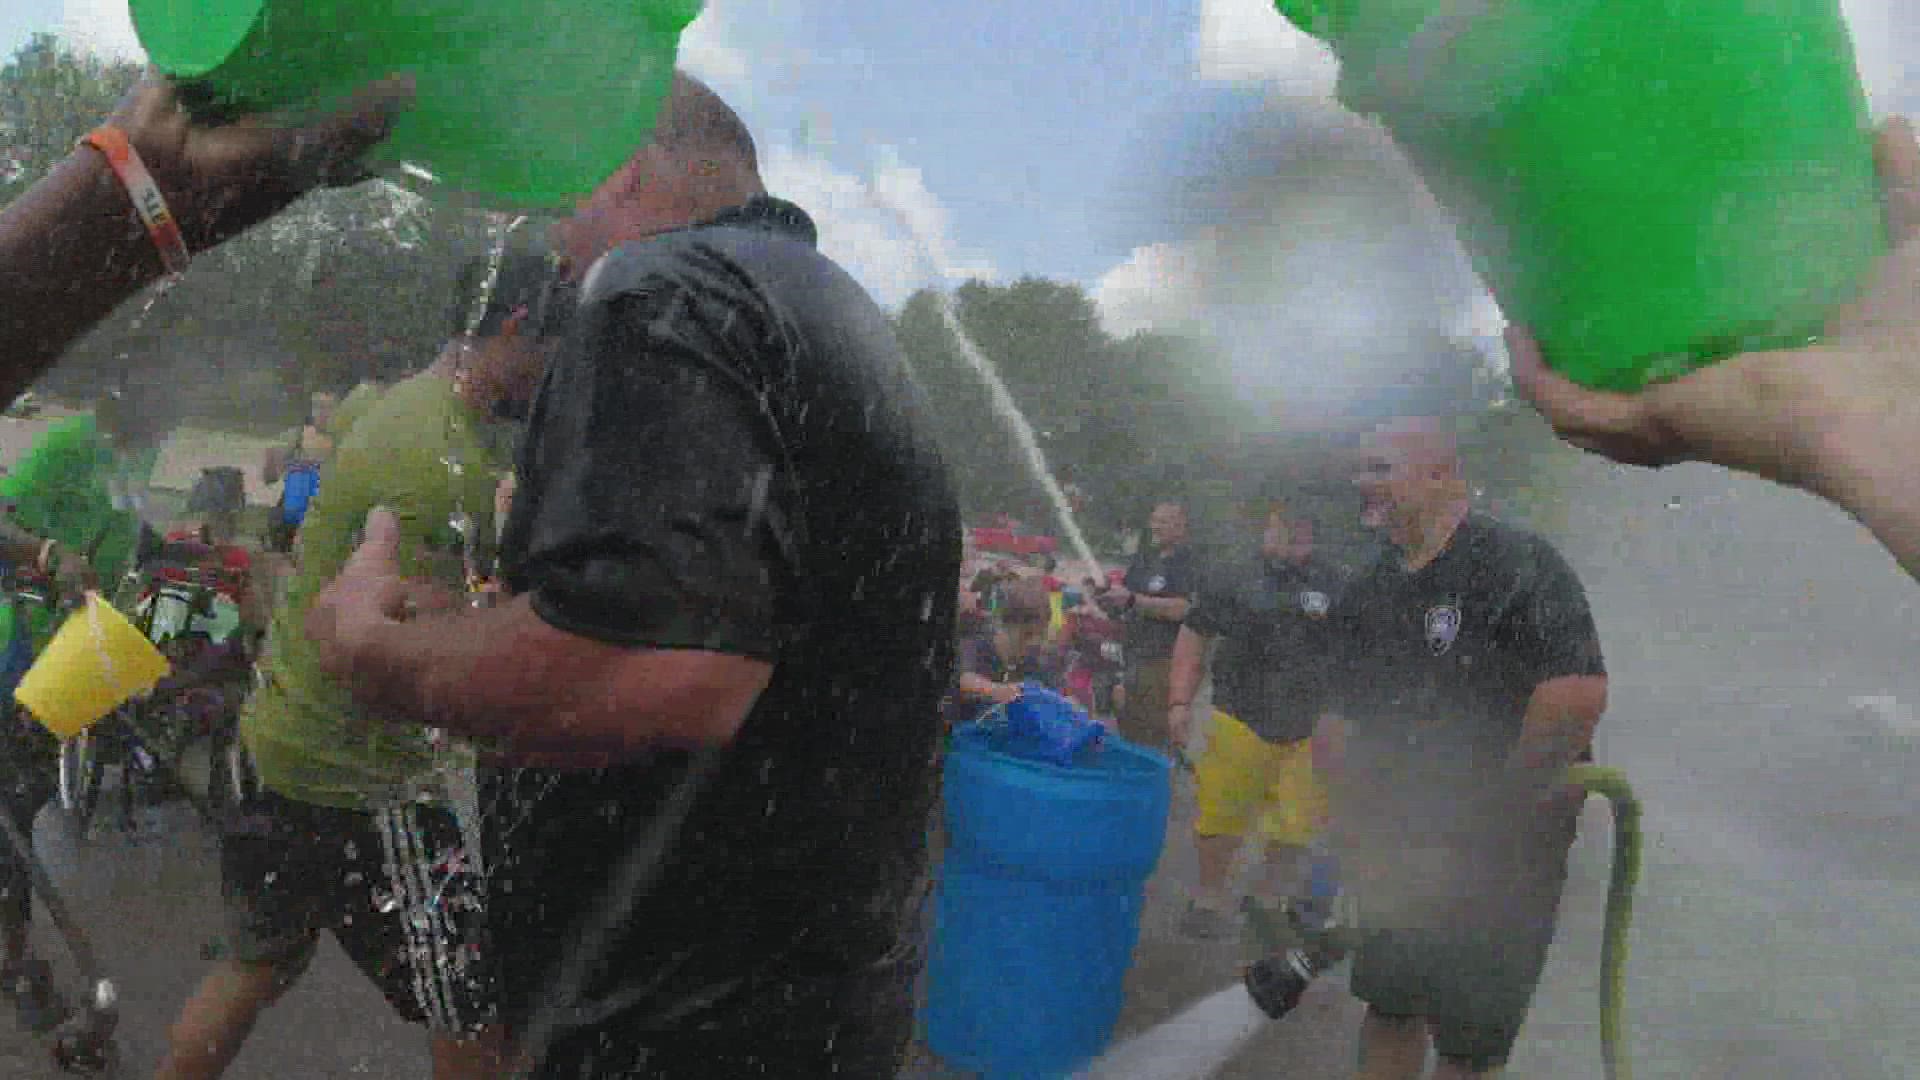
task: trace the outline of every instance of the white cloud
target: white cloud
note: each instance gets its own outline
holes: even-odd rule
[[[1174,330],[1186,328],[1199,317],[1202,302],[1201,258],[1189,246],[1160,242],[1135,249],[1126,260],[1099,278],[1090,293],[1100,312],[1104,326],[1111,333],[1122,336],[1144,329]]]
[[[989,261],[960,249],[950,237],[950,212],[926,187],[920,170],[900,163],[891,151],[883,147],[871,180],[840,168],[822,154],[777,141],[762,152],[762,173],[769,190],[806,208],[817,220],[822,251],[842,266],[885,305],[899,302],[923,285],[935,282],[948,286],[970,278],[994,279],[996,271]]]
[[[1908,5],[1891,0],[1843,0],[1842,5],[1853,37],[1858,67],[1876,113],[1909,112],[1920,105],[1912,62],[1920,42],[1920,20],[1915,19]]]
[[[1201,80],[1230,83],[1269,82],[1285,93],[1315,97],[1331,97],[1339,67],[1330,48],[1301,31],[1276,11],[1272,0],[1201,0],[1199,25],[1195,38],[1196,72]]]
[[[133,27],[126,0],[64,0],[61,34],[70,44],[111,57],[142,60],[145,56]]]
[[[679,65],[705,82],[723,95],[736,96],[751,90],[751,69],[746,52],[737,44],[726,12],[735,9],[729,5],[709,3],[698,18],[684,32],[680,40]]]

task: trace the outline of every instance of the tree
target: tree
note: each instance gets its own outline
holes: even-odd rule
[[[140,76],[140,66],[129,62],[108,60],[74,51],[51,34],[40,33],[19,48],[0,71],[0,205],[6,204],[70,153],[76,141],[109,114]]]

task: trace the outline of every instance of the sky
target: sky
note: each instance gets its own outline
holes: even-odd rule
[[[1338,67],[1327,49],[1292,28],[1266,0],[979,0],[968,3],[837,0],[829,9],[795,0],[711,0],[683,42],[681,61],[738,106],[759,139],[769,187],[807,207],[820,222],[824,247],[884,302],[896,303],[921,284],[1038,275],[1086,285],[1116,332],[1177,323],[1192,313],[1197,280],[1207,272],[1209,241],[1164,208],[1193,166],[1177,164],[1196,135],[1276,106],[1315,119],[1338,114],[1329,101]],[[1845,0],[1867,84],[1878,110],[1920,108],[1920,12],[1902,13],[1895,0]],[[55,29],[104,52],[138,55],[124,0],[5,0],[0,13],[0,48],[10,53],[32,30]],[[1359,330],[1383,306],[1352,273],[1313,281],[1295,302],[1301,318]],[[1449,284],[1442,321],[1463,334],[1484,339],[1500,326],[1498,309],[1471,284]],[[1315,257],[1338,260],[1345,239],[1329,235]]]

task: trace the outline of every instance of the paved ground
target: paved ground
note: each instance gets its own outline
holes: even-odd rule
[[[1879,1080],[1920,1074],[1920,922],[1912,899],[1920,889],[1920,749],[1905,731],[1920,700],[1920,670],[1911,661],[1919,591],[1844,519],[1811,501],[1694,469],[1649,478],[1593,467],[1579,477],[1593,492],[1567,550],[1592,590],[1614,675],[1614,703],[1603,729],[1603,756],[1628,768],[1647,805],[1647,849],[1629,985],[1630,1033],[1639,1077]],[[215,935],[216,885],[208,845],[187,820],[144,844],[109,837],[80,852],[63,843],[56,822],[44,814],[39,835],[125,990],[124,1043],[132,1077],[150,1072],[167,1020],[203,967],[202,949]],[[275,1080],[424,1076],[420,1038],[391,1020],[372,991],[329,948],[306,981],[264,1022],[232,1076]],[[1559,940],[1511,1075],[1573,1080],[1599,1077],[1594,995],[1608,823],[1595,806],[1578,850]],[[1240,958],[1233,947],[1201,949],[1177,939],[1171,926],[1192,862],[1177,820],[1130,980],[1123,1035],[1153,1028],[1231,982]],[[1346,1076],[1358,1011],[1329,979],[1297,1015],[1262,1030],[1214,1075],[1316,1080]],[[0,1018],[0,1076],[35,1078],[39,1051]],[[1861,697],[1893,697],[1894,706],[1857,707]]]

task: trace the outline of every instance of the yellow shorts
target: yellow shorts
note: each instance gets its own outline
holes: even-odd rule
[[[1305,847],[1320,833],[1328,813],[1328,796],[1313,772],[1310,738],[1275,744],[1262,739],[1243,723],[1215,709],[1204,753],[1195,764],[1198,813],[1194,828],[1199,836],[1243,836],[1256,824],[1268,843]]]

